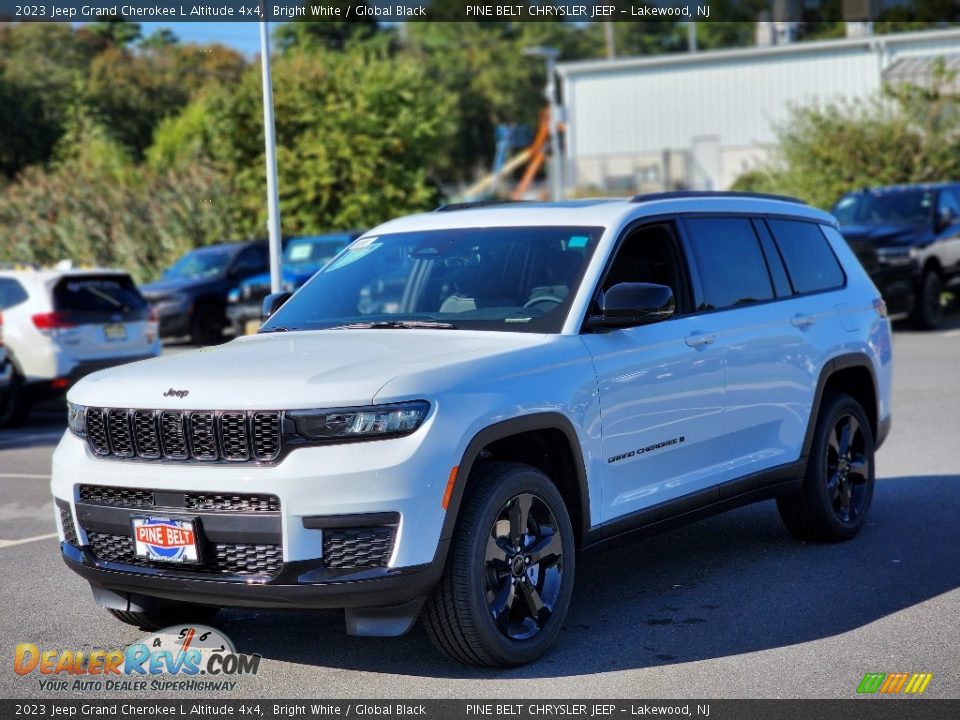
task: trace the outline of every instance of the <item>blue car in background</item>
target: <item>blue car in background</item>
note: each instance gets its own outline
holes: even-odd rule
[[[339,233],[289,238],[286,242],[281,262],[281,278],[282,290],[292,292],[301,286],[338,253],[360,235],[362,231],[350,231]],[[226,309],[227,318],[236,336],[255,333],[260,328],[262,301],[270,292],[271,277],[269,271],[246,279],[228,293]]]

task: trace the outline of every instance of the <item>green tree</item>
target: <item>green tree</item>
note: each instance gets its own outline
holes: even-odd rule
[[[738,179],[734,189],[781,192],[799,197],[819,207],[829,208],[840,195],[852,189],[867,186],[947,180],[960,176],[960,98],[946,89],[953,79],[944,72],[941,63],[929,88],[903,85],[886,89],[884,94],[862,103],[835,102],[794,108],[787,122],[778,129],[779,148],[769,164]]]

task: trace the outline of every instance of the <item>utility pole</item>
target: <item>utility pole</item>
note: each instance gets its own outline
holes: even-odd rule
[[[556,100],[555,62],[560,50],[550,47],[537,46],[525,48],[522,53],[526,56],[543,58],[545,62],[547,75],[545,89],[545,96],[547,100],[549,113],[548,126],[550,141],[550,150],[551,154],[549,168],[551,191],[551,199],[555,201],[563,199],[564,193],[557,123],[558,111]]]
[[[616,58],[615,34],[614,33],[615,28],[612,22],[603,22],[606,47],[606,55],[608,60],[612,60]]]
[[[280,266],[281,248],[279,202],[278,194],[275,127],[271,73],[270,46],[268,22],[260,21],[261,63],[263,100],[265,150],[267,185],[268,227],[271,285],[271,293],[281,292],[281,270]],[[265,10],[261,3],[261,13]]]

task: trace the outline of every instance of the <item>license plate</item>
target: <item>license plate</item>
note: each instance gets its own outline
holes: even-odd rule
[[[261,321],[257,319],[247,320],[245,324],[244,331],[245,335],[249,335],[256,334],[259,330],[261,326]]]
[[[199,549],[195,521],[187,519],[176,519],[161,517],[132,517],[131,521],[136,555],[152,561],[176,563],[199,563]]]
[[[127,330],[125,325],[121,323],[105,324],[103,329],[105,338],[108,341],[122,341],[127,339]]]

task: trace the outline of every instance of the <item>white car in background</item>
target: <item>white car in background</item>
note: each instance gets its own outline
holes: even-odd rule
[[[11,365],[5,390],[0,390],[0,428],[24,422],[33,403],[63,394],[74,382],[90,372],[133,361],[158,356],[161,351],[156,316],[125,271],[101,269],[42,269],[22,265],[11,268],[0,267],[0,310],[3,314],[5,350]],[[0,384],[4,375],[3,364],[0,360]]]

